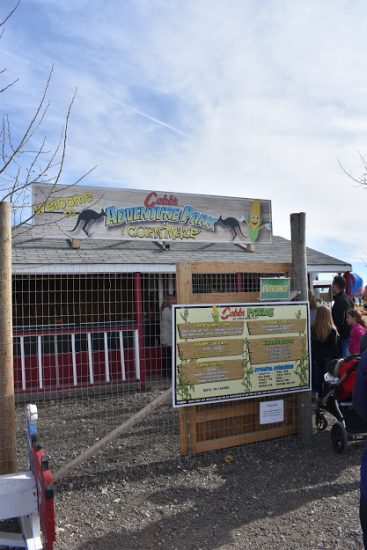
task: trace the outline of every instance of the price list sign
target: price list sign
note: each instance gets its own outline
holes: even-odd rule
[[[310,390],[310,355],[309,312],[307,302],[292,302],[288,303],[271,303],[211,305],[178,305],[173,307],[173,403],[175,407],[185,406],[209,402],[216,402]]]

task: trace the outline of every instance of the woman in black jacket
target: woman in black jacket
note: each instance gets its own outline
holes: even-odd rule
[[[340,358],[342,354],[340,339],[332,317],[330,309],[326,306],[322,305],[317,310],[315,324],[311,333],[312,353],[313,391],[317,392],[319,395],[323,393],[323,384],[327,363],[332,359]]]

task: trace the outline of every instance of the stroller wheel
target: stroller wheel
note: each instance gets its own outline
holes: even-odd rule
[[[348,443],[348,436],[346,430],[343,425],[338,422],[333,425],[331,432],[331,438],[334,449],[337,453],[342,454],[347,447]]]
[[[326,418],[321,414],[316,413],[316,424],[317,430],[322,431],[326,429],[328,425],[328,422]]]

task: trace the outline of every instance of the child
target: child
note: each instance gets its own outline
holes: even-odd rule
[[[348,310],[346,320],[348,325],[351,327],[349,345],[349,354],[360,354],[360,342],[361,338],[366,332],[366,326],[364,321],[360,313],[357,310],[351,309]]]

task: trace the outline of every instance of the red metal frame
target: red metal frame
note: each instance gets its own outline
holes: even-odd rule
[[[59,380],[57,380],[55,353],[42,355],[43,388],[48,390],[73,389],[91,386],[101,386],[109,383],[105,381],[105,361],[104,350],[92,350],[94,381],[90,383],[88,351],[76,351],[77,377],[77,387],[73,382],[73,360],[71,351],[58,351]],[[146,387],[146,377],[161,373],[162,359],[162,351],[161,346],[145,347],[142,304],[142,300],[137,297],[137,306],[136,310],[137,324],[126,326],[75,327],[75,325],[59,327],[42,327],[38,330],[31,327],[29,331],[24,327],[15,329],[14,338],[45,336],[96,333],[112,332],[117,333],[138,330],[139,336],[138,340],[140,360],[140,385],[142,389]],[[39,381],[38,358],[37,353],[25,356],[26,386],[24,390],[22,386],[22,361],[20,355],[14,355],[14,374],[15,390],[17,394],[27,393],[40,389]],[[115,383],[121,382],[121,366],[120,349],[109,349],[109,362],[110,382]],[[124,351],[126,382],[135,380],[134,348],[125,346]],[[139,296],[139,284],[137,284],[137,295]]]
[[[243,292],[243,282],[242,273],[236,273],[235,276],[235,280],[236,292]]]
[[[38,447],[38,443],[35,443],[32,448],[32,468],[37,487],[40,521],[40,523],[44,541],[44,546],[45,550],[53,550],[53,545],[56,539],[55,523],[54,500],[53,475],[48,466],[48,458],[45,457],[43,449]]]
[[[140,367],[140,386],[141,390],[145,390],[146,380],[145,353],[144,344],[144,336],[143,313],[143,298],[142,294],[141,273],[137,272],[138,273],[134,273],[134,299],[135,309],[136,323],[138,331],[139,343]]]

